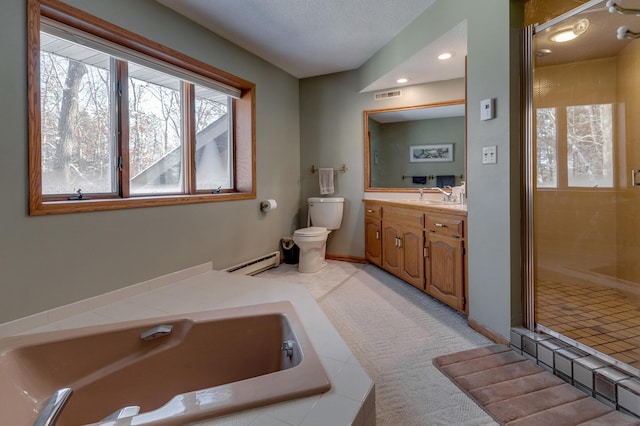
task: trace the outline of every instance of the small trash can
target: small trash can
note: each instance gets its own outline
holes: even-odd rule
[[[293,239],[289,237],[286,237],[281,239],[280,243],[284,258],[284,262],[287,264],[297,264],[299,261],[299,247],[294,243]]]

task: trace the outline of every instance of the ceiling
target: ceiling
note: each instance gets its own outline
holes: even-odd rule
[[[542,25],[543,30],[537,32],[535,39],[536,66],[540,67],[572,63],[577,63],[590,60],[615,57],[621,50],[632,41],[626,38],[621,40],[617,38],[618,27],[625,26],[634,31],[640,31],[640,21],[636,15],[625,15],[609,12],[609,8],[603,4],[599,3],[555,24],[551,25]],[[556,43],[551,40],[552,35],[564,30],[575,28],[577,24],[585,28],[583,33],[573,40],[563,43]]]
[[[157,0],[157,1],[291,74],[297,79],[357,69],[435,2],[435,0],[329,0],[315,1],[265,0]],[[463,77],[467,40],[466,22],[463,22],[362,90],[371,91],[400,86],[396,81],[400,77],[409,78],[408,85]],[[454,50],[455,56],[447,61],[440,61],[435,57],[445,50]]]

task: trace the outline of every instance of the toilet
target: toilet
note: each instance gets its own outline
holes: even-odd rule
[[[299,258],[298,271],[304,273],[311,273],[316,272],[323,268],[327,264],[325,258],[327,238],[331,231],[340,228],[343,214],[344,198],[340,197],[329,197],[325,198],[317,197],[308,198],[308,227],[296,230],[293,236],[293,240],[300,250]]]

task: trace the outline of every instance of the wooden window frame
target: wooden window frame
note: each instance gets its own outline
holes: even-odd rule
[[[28,60],[28,138],[29,178],[29,215],[41,215],[109,210],[225,201],[256,198],[255,95],[255,84],[228,73],[82,11],[57,0],[28,0],[27,6],[28,24],[27,37]],[[195,191],[195,168],[192,141],[195,136],[193,126],[187,125],[185,131],[186,181],[186,193],[177,195],[158,195],[127,198],[130,194],[119,194],[118,198],[74,200],[51,200],[42,195],[41,111],[40,102],[40,16],[45,17],[140,53],[154,59],[199,75],[207,79],[238,89],[242,95],[233,101],[233,190],[216,194]],[[189,116],[193,111],[184,112]],[[194,97],[192,93],[186,96]]]

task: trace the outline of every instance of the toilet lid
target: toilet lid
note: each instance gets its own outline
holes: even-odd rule
[[[299,229],[294,232],[294,235],[303,236],[318,236],[327,233],[327,229],[324,227],[309,227],[305,228]]]

